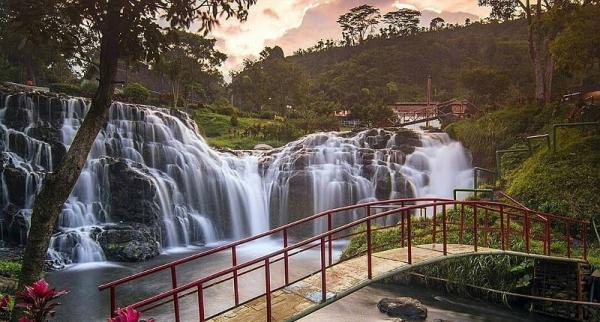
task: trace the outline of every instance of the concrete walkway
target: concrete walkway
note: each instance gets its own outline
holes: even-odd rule
[[[440,260],[456,255],[473,254],[475,249],[470,245],[448,244],[447,249],[448,256],[443,256],[443,244],[429,244],[412,247],[412,254],[413,266],[407,263],[408,259],[407,248],[399,248],[380,252],[372,254],[372,280],[367,279],[367,255],[342,262],[326,270],[327,294],[327,303],[321,303],[321,273],[318,273],[271,294],[272,300],[272,321],[284,321],[298,319],[359,289],[373,282],[410,268],[418,264]],[[266,297],[262,296],[247,303],[234,308],[209,320],[215,322],[243,322],[266,321],[267,312]],[[478,247],[478,252],[485,253],[502,253],[502,251],[488,248]]]

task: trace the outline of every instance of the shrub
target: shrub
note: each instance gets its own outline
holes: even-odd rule
[[[73,96],[77,96],[81,95],[81,89],[78,85],[74,84],[66,83],[53,83],[48,86],[51,92],[58,93],[60,93]]]
[[[263,119],[272,120],[275,118],[276,114],[275,112],[271,111],[261,111],[258,116],[259,118]]]
[[[46,319],[55,314],[54,309],[61,304],[53,301],[68,292],[66,291],[56,291],[56,289],[51,289],[48,284],[43,278],[32,284],[31,286],[26,286],[25,290],[17,293],[17,298],[20,302],[15,306],[23,309],[23,315],[19,321],[43,322],[48,320]]]
[[[141,313],[130,307],[126,307],[128,308],[123,308],[117,309],[116,313],[116,317],[110,319],[109,322],[136,322],[140,321]],[[145,321],[147,322],[152,322],[156,321],[152,318],[147,320]]]
[[[98,83],[94,81],[84,81],[81,85],[81,95],[87,97],[92,97],[96,92],[98,88]]]
[[[230,122],[231,126],[236,127],[238,127],[240,124],[238,119],[236,115],[232,115],[230,119]]]
[[[214,112],[223,115],[231,115],[229,116],[239,113],[238,109],[233,106],[226,98],[220,97],[222,98],[217,99],[210,107]]]
[[[148,89],[141,84],[137,83],[129,83],[123,87],[123,95],[129,99],[134,103],[140,104],[144,104],[147,100],[149,93]]]

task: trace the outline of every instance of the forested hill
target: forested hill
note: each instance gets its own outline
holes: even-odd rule
[[[504,23],[474,24],[457,28],[419,33],[411,36],[387,39],[383,38],[372,39],[359,46],[330,48],[319,52],[290,56],[289,60],[301,65],[313,79],[318,79],[320,83],[330,82],[332,88],[339,86],[345,91],[358,91],[363,88],[384,88],[388,82],[394,81],[400,86],[399,98],[409,100],[425,97],[424,87],[427,75],[431,75],[439,98],[444,99],[468,94],[466,78],[476,70],[485,71],[493,74],[502,81],[509,77],[511,84],[526,93],[531,89],[532,76],[528,52],[526,24],[522,20]]]
[[[281,113],[286,105],[295,109],[310,108],[309,104],[351,109],[359,106],[382,105],[395,101],[425,99],[428,74],[432,77],[435,100],[443,100],[460,97],[469,98],[482,104],[489,104],[500,98],[512,97],[517,100],[532,93],[533,78],[528,49],[526,22],[521,19],[500,23],[475,23],[465,26],[455,26],[441,30],[429,30],[402,37],[374,37],[357,46],[339,46],[330,42],[318,44],[314,47],[284,58],[280,48],[266,48],[259,60],[246,62],[243,70],[233,76],[232,86],[234,105],[246,111],[271,110]],[[357,115],[360,111],[352,110]]]

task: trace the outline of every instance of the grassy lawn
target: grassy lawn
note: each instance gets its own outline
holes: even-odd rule
[[[250,118],[238,117],[239,126],[233,126],[231,123],[231,116],[223,115],[203,110],[194,112],[193,117],[199,128],[202,134],[206,139],[210,145],[221,148],[250,149],[256,145],[262,143],[277,147],[284,145],[287,142],[270,139],[264,139],[261,137],[245,136],[243,131],[255,125],[266,126],[273,124],[281,124],[280,121],[255,118]]]

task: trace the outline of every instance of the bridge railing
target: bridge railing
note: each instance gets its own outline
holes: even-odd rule
[[[327,301],[327,282],[326,269],[339,264],[333,260],[332,245],[334,241],[360,235],[366,239],[366,250],[349,257],[366,256],[367,279],[373,278],[373,253],[380,250],[401,247],[406,248],[406,264],[413,264],[413,250],[423,244],[441,244],[440,255],[448,255],[448,244],[472,245],[475,252],[482,247],[553,256],[587,258],[587,222],[548,214],[541,214],[524,208],[491,201],[461,201],[433,198],[429,199],[404,199],[376,202],[333,209],[259,235],[226,245],[100,286],[101,289],[111,289],[111,313],[116,301],[114,290],[117,286],[162,270],[171,269],[173,285],[171,289],[131,304],[135,308],[141,311],[147,311],[173,302],[174,321],[181,321],[179,299],[193,294],[197,294],[198,319],[202,321],[260,297],[265,297],[267,312],[266,320],[271,321],[272,293],[315,274],[321,274],[321,302]],[[181,285],[176,285],[176,266],[218,251],[230,250],[232,259],[231,267]],[[266,255],[260,256],[240,264],[236,260],[236,246],[276,233],[282,233],[282,248]],[[207,303],[204,295],[207,289],[233,280],[233,305],[209,316],[206,315]],[[289,258],[318,247],[320,268],[291,281]],[[242,276],[260,270],[264,271],[264,292],[242,302],[240,298],[238,279]],[[323,219],[327,222],[326,231],[289,245],[288,230],[300,224]],[[280,286],[272,284],[272,265],[283,261],[283,282]],[[548,222],[552,222],[555,229],[564,229],[564,240],[555,240],[551,238],[552,231],[548,229]],[[351,220],[334,228],[334,217],[343,214]],[[347,213],[359,209],[364,211],[363,218],[355,219],[357,213]],[[398,238],[376,238],[381,233],[394,235]],[[572,239],[578,232],[580,237],[575,246]],[[391,210],[376,212],[387,205]],[[552,248],[553,244],[561,247]]]

